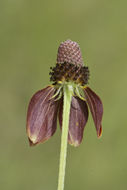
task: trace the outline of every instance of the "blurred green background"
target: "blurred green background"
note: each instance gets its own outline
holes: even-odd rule
[[[127,75],[127,1],[123,0],[75,0],[55,1],[43,0],[1,0],[0,3],[0,131],[0,190],[6,190],[10,189],[17,190],[27,189],[36,190],[57,190],[57,185],[60,143],[60,131],[59,126],[55,135],[47,143],[31,148],[29,147],[25,129],[27,108],[29,100],[35,92],[49,84],[49,68],[55,64],[57,51],[60,42],[70,39],[79,43],[81,48],[83,57],[85,62],[89,67],[91,75],[89,83],[91,88],[100,96],[103,101],[104,106],[103,129],[103,137],[98,141],[91,114],[85,130],[83,143],[77,148],[73,148],[69,144],[65,185],[65,190],[104,190],[111,189],[120,190],[118,189],[127,190],[127,139]]]

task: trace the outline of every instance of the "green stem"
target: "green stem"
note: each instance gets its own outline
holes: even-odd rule
[[[65,172],[66,164],[67,150],[68,134],[69,124],[69,120],[70,110],[72,94],[73,90],[71,85],[67,84],[65,84],[63,88],[64,96],[63,112],[62,125],[62,132],[61,143],[60,160],[59,169],[58,186],[58,190],[64,190],[64,184]]]

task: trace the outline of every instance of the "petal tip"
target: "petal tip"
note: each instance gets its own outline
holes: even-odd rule
[[[99,131],[97,135],[97,136],[99,140],[102,136],[102,126],[101,126]]]
[[[71,142],[73,141],[68,141],[70,145],[74,147],[78,147],[80,144],[77,140],[75,141]]]
[[[37,138],[34,134],[33,136],[29,137],[28,136],[29,144],[31,147],[37,144],[38,142],[37,143]]]
[[[32,147],[36,145],[37,144],[34,144],[28,137],[29,142],[29,146]]]

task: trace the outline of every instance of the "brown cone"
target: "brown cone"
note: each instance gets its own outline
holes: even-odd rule
[[[79,66],[80,64],[82,67],[83,63],[83,62],[80,48],[78,44],[77,43],[70,40],[66,40],[66,41],[61,43],[58,49],[57,59],[57,63],[59,63],[60,64],[65,62],[74,64]]]

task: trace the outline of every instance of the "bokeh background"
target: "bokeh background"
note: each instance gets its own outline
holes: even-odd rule
[[[65,190],[108,190],[115,190],[127,190],[127,92],[127,0],[66,0],[62,1],[56,0],[52,1],[46,0],[0,0],[0,190],[21,190],[25,189],[38,190],[57,190],[57,185],[60,143],[60,132],[59,125],[55,135],[47,143],[31,148],[29,146],[25,130],[26,120],[26,115],[28,103],[33,93],[49,84],[49,68],[56,63],[56,56],[58,47],[61,41],[68,39],[78,42],[81,48],[84,61],[89,67],[91,74],[89,85],[100,96],[103,101],[104,106],[103,129],[103,137],[98,141],[91,115],[85,130],[83,143],[77,148],[73,148],[69,144],[65,185]]]

